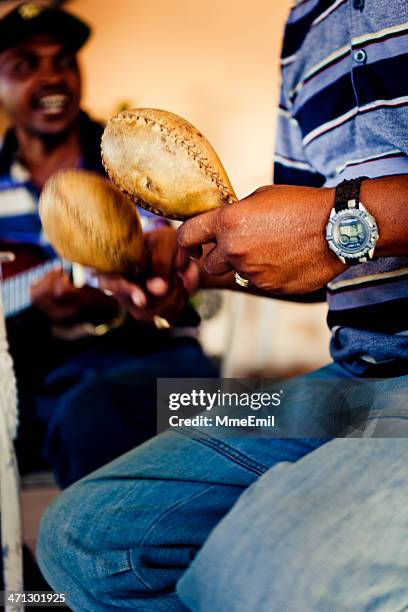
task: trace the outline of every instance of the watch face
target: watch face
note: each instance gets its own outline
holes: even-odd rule
[[[362,219],[359,215],[352,214],[348,214],[340,217],[335,221],[332,234],[332,238],[335,244],[340,248],[342,252],[353,254],[362,251],[367,245],[370,239],[370,229],[366,221]]]

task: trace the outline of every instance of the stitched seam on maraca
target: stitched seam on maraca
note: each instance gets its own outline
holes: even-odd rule
[[[109,177],[116,186],[122,193],[128,197],[137,205],[153,213],[164,217],[168,219],[183,221],[186,219],[186,216],[171,214],[159,208],[155,208],[145,200],[136,196],[125,189],[121,184],[116,176],[112,174],[106,164],[102,153],[102,163]]]
[[[175,144],[180,145],[184,148],[189,156],[198,164],[199,168],[203,171],[204,175],[212,181],[220,191],[223,197],[227,198],[227,203],[230,204],[234,201],[229,189],[222,181],[218,173],[213,171],[208,163],[208,159],[202,156],[195,150],[196,144],[190,144],[176,135],[173,130],[168,128],[159,122],[152,119],[148,118],[141,114],[134,114],[130,112],[123,112],[111,119],[111,121],[120,121],[124,119],[127,123],[133,122],[142,119],[146,125],[151,125],[160,129],[160,131],[174,139]],[[163,210],[156,209],[149,204],[131,194],[118,183],[117,183],[107,167],[104,158],[102,149],[102,162],[106,171],[111,179],[115,182],[122,192],[129,196],[136,203],[143,202],[140,205],[157,214],[163,214]],[[166,217],[177,219],[183,219],[184,217],[168,215],[166,212]]]
[[[213,181],[220,190],[224,196],[231,196],[228,188],[222,181],[218,173],[213,171],[209,165],[206,157],[199,156],[200,154],[193,150],[196,146],[194,143],[190,144],[176,135],[173,130],[170,129],[161,123],[155,120],[146,117],[142,114],[134,114],[130,112],[123,112],[113,119],[130,119],[135,120],[143,119],[147,125],[149,124],[156,127],[159,127],[160,131],[173,138],[176,144],[181,144],[186,150],[188,155],[198,164],[200,169],[203,170],[204,174]]]

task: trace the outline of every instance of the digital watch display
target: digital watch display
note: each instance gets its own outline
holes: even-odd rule
[[[358,199],[360,184],[365,177],[348,181],[343,181],[336,189],[335,205],[331,212],[326,229],[326,238],[329,247],[339,258],[342,262],[350,265],[369,261],[374,258],[374,250],[379,236],[377,224],[375,219]]]
[[[355,250],[358,250],[364,247],[369,237],[367,229],[360,220],[349,216],[344,219],[340,219],[335,231],[335,239],[344,247]]]

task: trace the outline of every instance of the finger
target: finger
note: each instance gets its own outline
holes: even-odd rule
[[[203,250],[202,246],[197,246],[199,247],[191,247],[189,250],[189,259],[196,261],[200,260],[202,256],[203,252]]]
[[[141,288],[136,286],[132,290],[130,296],[131,299],[133,304],[139,308],[144,308],[147,304],[147,300],[146,296],[144,292]]]
[[[95,276],[96,276],[98,287],[101,291],[107,291],[113,294],[117,294],[121,288],[130,285],[123,277],[118,274],[104,274],[96,272]]]
[[[249,198],[251,198],[257,194],[267,191],[271,191],[272,188],[271,185],[267,185],[259,187],[257,189],[247,196],[240,201],[246,200]]]
[[[154,295],[157,297],[161,297],[167,294],[169,287],[168,282],[164,279],[160,277],[155,277],[147,280],[146,285],[147,289]]]
[[[174,265],[176,269],[176,270],[181,271],[185,269],[190,265],[191,261],[189,251],[179,246],[177,248],[176,255],[174,261]]]
[[[106,290],[110,291],[115,294],[117,293],[130,294],[133,288],[139,286],[132,283],[119,274],[98,274],[98,285],[100,289],[104,291]]]
[[[189,296],[196,291],[199,285],[200,277],[200,271],[198,266],[194,262],[190,262],[189,266],[184,270],[179,272],[179,276],[183,283],[184,288],[187,292]]]
[[[184,222],[178,229],[178,242],[180,246],[186,249],[190,249],[193,247],[198,247],[209,242],[212,242],[216,240],[216,231],[218,223],[219,208],[205,213],[201,214]]]
[[[204,268],[206,272],[210,275],[216,276],[220,276],[225,274],[229,272],[233,269],[230,263],[226,259],[220,248],[216,246],[208,253],[205,259]]]
[[[146,295],[141,287],[128,281],[120,275],[109,275],[99,274],[98,276],[99,286],[101,290],[111,292],[121,301],[129,304],[133,304],[140,308],[144,308],[147,303]]]
[[[133,305],[128,305],[122,304],[126,309],[128,313],[132,316],[132,318],[140,322],[153,323],[153,314],[150,310],[142,308],[142,309],[137,307]]]

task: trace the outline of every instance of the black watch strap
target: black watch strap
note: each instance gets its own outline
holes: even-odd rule
[[[334,207],[336,212],[343,210],[348,208],[348,200],[355,200],[357,205],[358,206],[361,183],[369,177],[362,176],[358,178],[349,180],[345,180],[338,184],[336,188],[335,195],[335,200]]]

